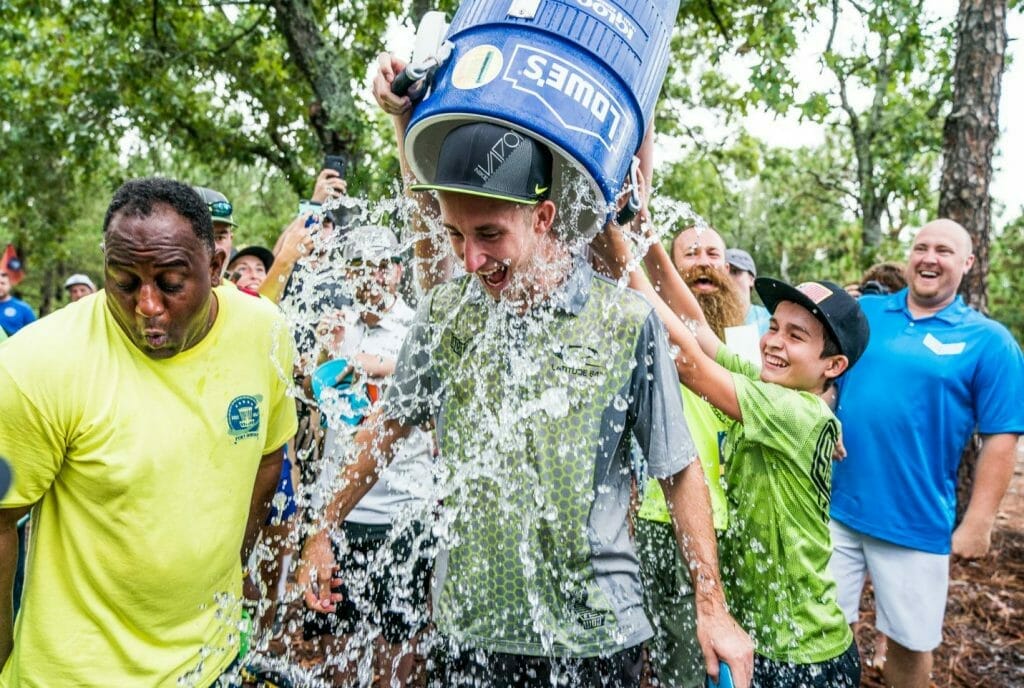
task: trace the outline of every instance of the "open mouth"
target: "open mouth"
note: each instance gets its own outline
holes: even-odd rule
[[[933,279],[938,278],[939,274],[938,272],[930,270],[919,270],[918,273],[919,276],[926,279]]]
[[[509,271],[507,266],[499,265],[490,269],[477,271],[477,276],[483,283],[486,288],[493,293],[500,292],[502,288],[506,285]]]
[[[712,291],[718,288],[716,283],[708,277],[698,277],[691,283],[691,289],[699,291]]]
[[[790,367],[787,361],[771,354],[764,353],[763,358],[765,366],[777,369],[784,369]]]

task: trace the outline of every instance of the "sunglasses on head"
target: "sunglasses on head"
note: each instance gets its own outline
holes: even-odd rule
[[[226,218],[231,217],[233,209],[231,203],[227,201],[216,201],[208,204],[208,207],[212,216],[216,218]]]

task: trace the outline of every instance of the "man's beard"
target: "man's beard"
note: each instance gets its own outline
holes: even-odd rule
[[[738,292],[738,288],[730,276],[717,269],[706,266],[695,266],[681,275],[691,290],[698,279],[705,278],[717,287],[717,290],[709,292],[693,291],[709,325],[721,340],[725,339],[724,329],[728,327],[742,325],[745,319],[745,308]]]

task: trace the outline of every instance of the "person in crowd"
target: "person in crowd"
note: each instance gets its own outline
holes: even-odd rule
[[[652,633],[643,611],[639,570],[627,523],[633,482],[641,469],[662,480],[677,530],[677,541],[689,561],[697,598],[698,632],[710,675],[718,677],[720,660],[729,662],[739,687],[749,684],[751,644],[727,611],[721,589],[707,487],[686,426],[664,331],[648,304],[599,276],[552,233],[558,206],[549,196],[552,170],[551,152],[533,139],[502,126],[482,122],[457,126],[442,141],[434,179],[410,185],[413,190],[435,190],[452,249],[468,274],[433,289],[423,300],[399,355],[392,384],[355,439],[356,456],[344,469],[342,487],[325,510],[321,528],[306,541],[298,577],[312,610],[333,611],[341,596],[332,591],[337,568],[329,530],[348,515],[393,457],[396,441],[430,419],[437,422],[442,489],[448,490],[440,518],[449,530],[447,570],[433,615],[439,637],[430,677],[435,685],[540,686],[569,677],[582,685],[637,686],[640,680],[642,644]],[[404,63],[382,54],[373,93],[403,133],[412,103],[391,93],[390,84]],[[512,149],[489,176],[474,171],[499,140]],[[519,398],[512,421],[503,412],[505,385],[514,385]],[[630,462],[628,436],[635,438],[645,457],[642,468]],[[548,388],[561,389],[567,398],[542,400]],[[501,466],[500,484],[488,477]],[[598,339],[606,344],[600,350],[589,345]]]
[[[899,688],[924,688],[929,685],[933,649],[940,644],[948,585],[949,555],[976,558],[987,554],[997,510],[1013,474],[1018,436],[1024,429],[1024,355],[1007,328],[968,307],[956,293],[974,261],[970,236],[961,225],[944,218],[922,226],[911,244],[906,267],[906,288],[887,295],[863,295],[860,300],[874,334],[859,366],[840,384],[838,413],[848,458],[835,466],[831,512],[835,551],[831,564],[839,585],[839,598],[849,622],[857,621],[864,578],[869,575],[873,583],[877,629],[889,639],[884,671],[888,683]],[[981,436],[981,448],[967,509],[956,526],[957,476],[962,453],[975,431]]]
[[[855,299],[831,282],[810,282],[794,287],[773,279],[759,278],[754,286],[772,314],[771,329],[761,338],[761,369],[729,350],[707,324],[696,299],[679,276],[659,242],[655,242],[643,259],[654,284],[637,267],[628,274],[629,285],[646,296],[667,324],[672,343],[680,348],[675,360],[680,381],[733,420],[724,440],[726,495],[730,522],[722,538],[722,568],[729,606],[756,643],[752,685],[758,688],[854,688],[859,685],[860,665],[856,645],[838,602],[836,585],[828,568],[831,546],[828,524],[830,469],[839,434],[839,424],[823,397],[836,380],[858,361],[869,340],[869,327]],[[608,230],[603,241],[612,265],[633,266],[631,253],[620,232]],[[696,324],[689,328],[676,313]]]
[[[25,302],[13,296],[10,278],[5,271],[0,270],[0,327],[8,337],[13,335],[27,325],[35,321],[37,316],[31,307]]]
[[[88,295],[95,293],[96,289],[95,285],[86,274],[77,273],[70,276],[64,283],[64,287],[68,295],[69,302],[73,303]]]
[[[238,225],[233,216],[233,206],[224,194],[209,187],[193,186],[194,191],[199,194],[207,206],[212,218],[215,248],[224,253],[223,261],[225,265],[232,254],[233,248],[233,232]]]
[[[672,261],[676,269],[698,300],[704,312],[711,322],[742,324],[745,318],[745,304],[741,293],[735,282],[730,279],[726,255],[725,242],[717,231],[710,227],[690,226],[681,231],[672,242]],[[717,335],[724,338],[724,330]]]
[[[654,628],[654,636],[649,642],[649,655],[653,670],[663,685],[679,688],[696,688],[704,683],[704,661],[697,638],[694,591],[690,584],[687,565],[675,545],[668,505],[657,480],[648,479],[635,523],[637,547],[640,559],[646,609]],[[744,324],[740,296],[729,280],[721,257],[724,243],[714,229],[699,230],[693,226],[683,229],[673,242],[677,268],[685,282],[696,293],[706,320],[720,338],[725,339],[725,328]],[[720,451],[721,441],[731,421],[697,394],[682,385],[685,419],[695,442],[708,485],[715,529],[720,533],[727,526],[727,510],[723,486],[724,460]],[[643,149],[640,157],[645,175],[649,177],[653,164],[652,151]]]
[[[887,294],[899,291],[907,286],[905,275],[906,267],[902,263],[889,261],[875,264],[865,271],[859,282],[849,284],[844,287],[850,294],[857,298],[865,294]]]
[[[229,280],[235,284],[239,289],[253,295],[259,295],[260,290],[270,271],[274,262],[274,254],[268,249],[261,246],[253,245],[234,252],[228,263],[226,272]]]
[[[225,256],[215,247],[208,205],[188,186],[166,178],[129,180],[115,192],[103,221],[105,289],[75,308],[64,308],[3,345],[0,363],[0,453],[13,463],[15,484],[0,504],[0,613],[0,686],[57,685],[213,685],[237,658],[242,568],[266,515],[280,470],[282,446],[295,430],[295,410],[280,370],[291,370],[293,351],[286,325],[275,308],[228,285],[217,287]],[[15,553],[14,523],[32,508],[34,525],[22,608],[12,633],[10,602]]]
[[[366,495],[352,508],[341,527],[350,557],[341,566],[342,596],[335,618],[320,615],[306,623],[307,637],[326,631],[343,636],[335,656],[347,658],[344,675],[335,677],[336,682],[352,681],[351,663],[357,661],[358,649],[345,646],[357,629],[366,626],[381,630],[378,642],[384,645],[374,665],[383,685],[407,685],[411,675],[417,638],[428,622],[427,595],[432,566],[430,546],[433,442],[430,432],[416,427],[396,451],[395,458]],[[394,372],[401,345],[415,315],[398,291],[403,272],[401,246],[393,232],[386,227],[362,226],[349,232],[343,251],[346,267],[346,281],[355,286],[355,302],[361,310],[343,329],[337,354],[349,363],[335,381],[346,389],[365,389],[371,398],[377,397]],[[339,439],[339,430],[358,428],[343,422],[330,422],[325,443],[327,455],[340,463],[338,455],[348,445]]]
[[[752,303],[752,296],[757,275],[756,265],[752,257],[747,251],[737,248],[731,248],[726,250],[725,254],[730,276],[737,285],[739,294],[745,309],[744,324],[756,325],[759,336],[763,336],[769,329],[770,314],[764,306]]]

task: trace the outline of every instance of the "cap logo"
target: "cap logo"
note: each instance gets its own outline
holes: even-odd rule
[[[816,282],[805,282],[797,286],[796,289],[805,295],[815,304],[819,304],[831,296],[832,292],[826,287]]]
[[[513,131],[507,131],[493,145],[482,162],[474,167],[474,171],[485,183],[496,169],[500,168],[511,152],[518,148],[524,140],[519,134]]]

